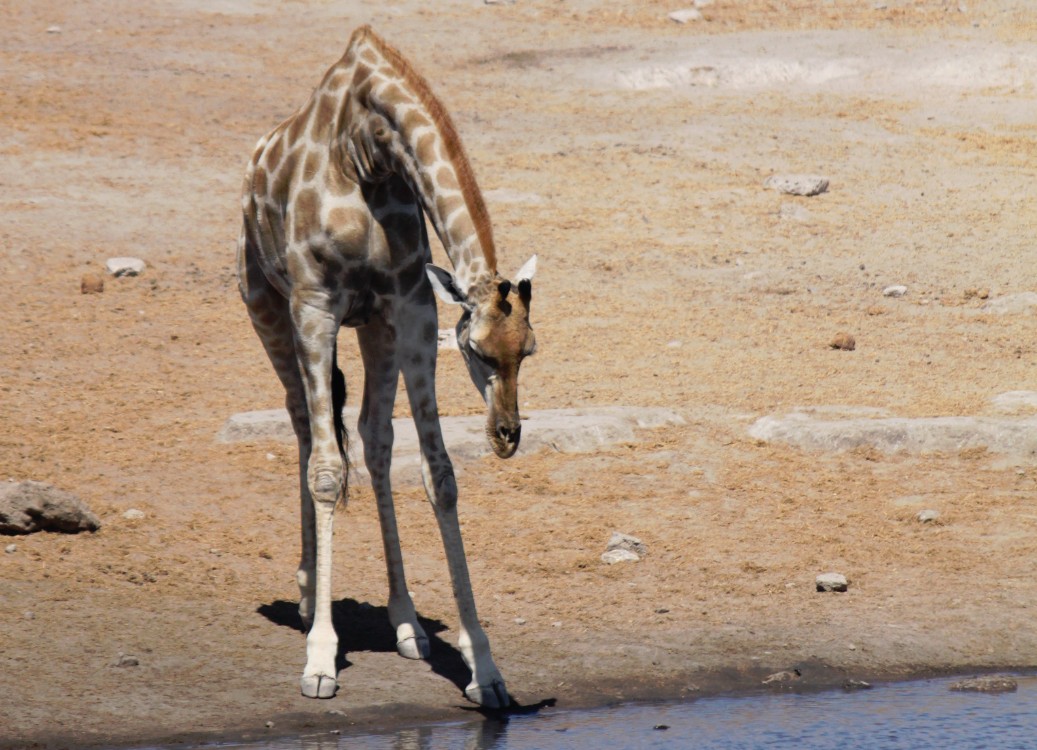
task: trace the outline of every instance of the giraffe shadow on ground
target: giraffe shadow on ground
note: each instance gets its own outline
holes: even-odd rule
[[[340,671],[350,666],[345,654],[351,652],[396,652],[396,634],[389,622],[387,607],[373,605],[351,599],[343,599],[332,603],[332,620],[340,641],[339,653],[336,659],[336,669]],[[429,639],[431,653],[428,661],[434,673],[452,682],[462,694],[472,675],[458,650],[437,635],[449,629],[443,622],[418,615],[418,620]],[[483,731],[495,736],[495,732],[504,734],[509,716],[532,714],[556,704],[556,699],[550,698],[528,705],[520,704],[512,699],[511,705],[502,709],[489,709],[473,706],[463,706],[465,710],[480,713],[488,720]],[[256,611],[272,623],[306,633],[298,609],[298,602],[278,600],[268,604],[260,605]],[[490,747],[494,746],[480,744],[476,747]]]
[[[396,634],[389,622],[388,608],[350,599],[342,599],[332,603],[332,619],[335,630],[339,637],[339,652],[336,658],[336,668],[340,671],[351,666],[345,655],[351,652],[396,652]],[[449,628],[440,621],[418,616],[418,620],[429,639],[431,653],[428,661],[434,673],[451,681],[463,692],[470,678],[470,672],[458,650],[437,635]],[[280,600],[258,606],[256,611],[274,624],[294,629],[305,634],[306,630],[299,615],[297,602]]]

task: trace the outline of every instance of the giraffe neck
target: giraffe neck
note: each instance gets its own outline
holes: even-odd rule
[[[366,26],[355,32],[342,62],[353,70],[344,104],[345,115],[338,124],[338,135],[362,178],[375,179],[389,172],[399,172],[411,185],[454,267],[456,281],[464,292],[496,275],[495,249],[489,215],[463,147],[449,115],[424,80],[399,53]]]

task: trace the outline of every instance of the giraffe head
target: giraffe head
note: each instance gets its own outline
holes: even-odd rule
[[[514,283],[497,275],[487,283],[476,284],[464,292],[452,274],[431,264],[426,266],[429,278],[437,295],[446,303],[462,305],[463,311],[456,328],[458,345],[473,382],[485,401],[488,409],[486,433],[493,451],[501,458],[511,457],[519,446],[521,427],[518,406],[518,374],[522,360],[535,352],[536,340],[529,319],[531,296],[531,281],[536,269],[535,255],[519,270]]]

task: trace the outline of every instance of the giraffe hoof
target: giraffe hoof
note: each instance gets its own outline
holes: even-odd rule
[[[301,691],[303,696],[310,698],[328,699],[334,697],[338,688],[338,684],[335,678],[324,675],[316,674],[318,675],[304,675],[301,679]]]
[[[430,655],[430,645],[427,637],[421,636],[411,636],[397,642],[398,653],[403,657],[408,659],[421,660],[428,659]]]
[[[466,688],[465,693],[467,699],[487,709],[504,709],[509,707],[512,701],[502,680],[496,679],[489,685],[480,685],[474,682]]]

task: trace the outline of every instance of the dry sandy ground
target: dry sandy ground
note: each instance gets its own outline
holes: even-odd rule
[[[700,21],[681,26],[665,17],[681,3],[518,0],[514,3],[225,0],[0,3],[0,284],[0,478],[43,480],[78,494],[103,518],[103,530],[88,536],[32,535],[0,558],[0,746],[117,744],[209,733],[278,730],[461,716],[463,675],[445,563],[420,487],[399,487],[398,504],[411,587],[437,641],[431,666],[397,658],[383,614],[386,590],[372,495],[359,486],[337,519],[335,599],[344,656],[340,695],[323,703],[297,696],[305,643],[293,610],[298,546],[295,449],[283,443],[218,444],[214,436],[230,413],[279,407],[283,396],[239,301],[232,272],[240,176],[255,140],[303,102],[357,25],[369,21],[416,63],[452,111],[490,204],[504,272],[540,253],[533,312],[541,350],[523,369],[523,409],[620,404],[679,408],[688,423],[595,454],[523,453],[505,463],[487,457],[461,467],[461,511],[480,612],[515,700],[569,706],[656,695],[683,696],[757,685],[766,674],[800,664],[804,686],[878,675],[1036,665],[1037,466],[1032,457],[973,450],[920,456],[861,450],[819,456],[749,438],[753,419],[802,407],[876,407],[904,417],[984,414],[996,393],[1037,388],[1033,307],[997,315],[983,305],[1034,288],[1037,26],[1027,0],[944,1],[714,1]],[[438,391],[445,414],[475,414],[481,407],[455,356],[442,356]],[[125,254],[149,263],[143,277],[108,280],[103,295],[80,295],[80,277]],[[789,198],[761,186],[772,173],[823,173],[832,189],[816,198]],[[614,528],[643,538],[650,552],[643,562],[605,567],[598,558]],[[852,580],[845,595],[815,593],[814,576],[835,569]],[[359,374],[351,333],[342,335],[342,362],[355,395]],[[856,336],[854,352],[827,347],[840,331]],[[942,513],[936,525],[914,520],[924,507]],[[901,299],[881,295],[888,284],[909,286]],[[114,667],[120,653],[138,657],[138,667]]]

